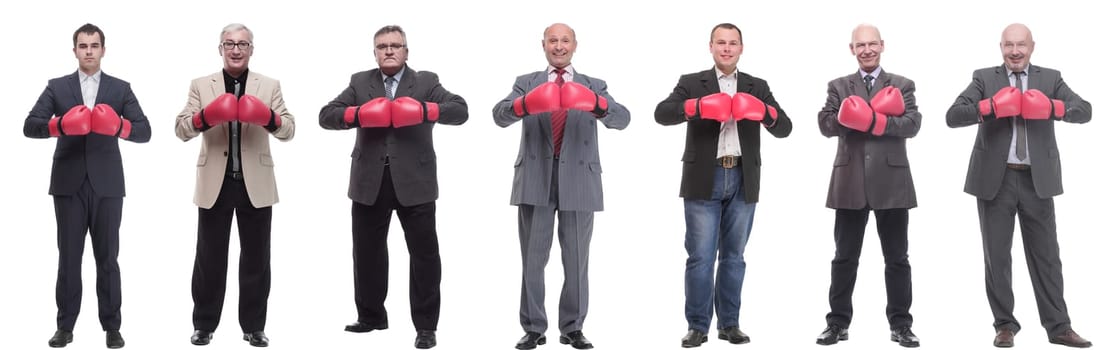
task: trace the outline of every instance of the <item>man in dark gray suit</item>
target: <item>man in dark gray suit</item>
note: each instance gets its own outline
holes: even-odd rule
[[[374,36],[375,54],[379,68],[353,74],[349,86],[320,110],[320,126],[330,130],[358,129],[353,152],[348,196],[352,201],[352,220],[355,300],[358,313],[357,322],[346,326],[345,331],[360,333],[386,329],[388,321],[384,303],[388,289],[388,253],[386,240],[392,212],[396,212],[402,226],[410,255],[410,289],[411,317],[417,332],[414,347],[424,349],[436,346],[435,333],[439,317],[441,266],[435,221],[435,201],[438,197],[436,158],[431,136],[434,124],[461,125],[468,119],[466,100],[442,87],[436,73],[412,70],[406,63],[408,51],[405,33],[399,26],[389,25],[378,30]]]
[[[1004,29],[1000,45],[1004,64],[974,71],[972,81],[947,112],[947,124],[954,128],[977,124],[978,129],[964,188],[965,192],[977,196],[977,206],[984,249],[986,291],[994,318],[993,326],[998,331],[993,344],[998,347],[1014,346],[1014,335],[1021,327],[1013,314],[1014,302],[1011,273],[1011,252],[1015,217],[1018,212],[1026,259],[1042,324],[1051,343],[1075,347],[1088,347],[1092,344],[1072,330],[1063,293],[1064,285],[1057,238],[1053,197],[1062,193],[1061,166],[1054,128],[1056,122],[1085,123],[1091,120],[1091,104],[1074,93],[1063,80],[1059,71],[1031,64],[1030,59],[1035,44],[1029,29],[1021,24],[1011,24]]]
[[[97,268],[96,285],[100,323],[106,334],[107,348],[122,348],[125,343],[119,330],[121,326],[121,276],[117,259],[125,184],[119,140],[145,144],[151,137],[150,125],[129,83],[101,71],[101,60],[106,50],[104,32],[94,24],[84,24],[73,33],[73,52],[79,64],[78,71],[50,81],[25,120],[24,135],[31,138],[56,138],[49,192],[53,197],[57,224],[58,270],[56,287],[57,317],[57,330],[47,343],[52,348],[66,347],[73,339],[73,329],[78,316],[82,297],[81,264],[86,235],[88,231]]]
[[[834,238],[836,249],[832,262],[829,295],[830,312],[826,316],[827,327],[817,338],[817,344],[830,345],[849,338],[847,331],[853,315],[852,298],[865,231],[870,211],[875,213],[877,230],[884,255],[887,296],[886,314],[891,328],[891,340],[905,347],[918,347],[921,343],[911,330],[913,318],[909,312],[912,300],[911,268],[908,259],[908,210],[917,206],[914,184],[906,150],[906,139],[916,136],[920,128],[922,116],[917,108],[914,82],[900,75],[884,72],[880,65],[880,57],[885,47],[878,28],[863,23],[853,30],[849,49],[858,60],[859,70],[855,73],[829,81],[827,101],[818,115],[819,128],[824,137],[838,137],[838,147],[833,167],[826,206],[835,210]]]
[[[522,121],[522,134],[519,152],[516,159],[511,204],[519,207],[519,231],[522,259],[522,281],[520,321],[526,333],[517,343],[516,349],[532,349],[546,342],[545,334],[548,324],[544,302],[544,274],[554,233],[555,213],[558,219],[558,233],[565,278],[559,304],[560,342],[578,349],[588,349],[594,347],[581,331],[588,305],[588,256],[590,239],[592,235],[594,212],[603,211],[603,193],[597,131],[599,122],[609,129],[625,129],[630,121],[630,112],[610,96],[605,81],[576,72],[570,63],[577,46],[575,32],[565,24],[557,23],[545,28],[541,44],[549,64],[546,70],[518,76],[510,94],[493,107],[493,116],[496,124],[502,128]]]

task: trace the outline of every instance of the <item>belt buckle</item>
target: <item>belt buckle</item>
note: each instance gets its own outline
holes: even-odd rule
[[[734,156],[723,156],[718,159],[719,164],[722,168],[729,169],[734,168],[738,162],[738,158]]]

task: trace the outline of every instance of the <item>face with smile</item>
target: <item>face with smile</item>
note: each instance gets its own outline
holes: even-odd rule
[[[224,69],[231,75],[238,76],[247,70],[249,61],[254,49],[252,42],[251,34],[246,29],[240,29],[223,33],[221,43],[218,48],[223,57],[224,65]]]
[[[852,54],[857,58],[860,69],[870,74],[880,66],[880,56],[884,50],[884,42],[881,38],[879,31],[876,27],[869,25],[859,25],[853,32],[851,41],[849,47]]]
[[[709,49],[714,59],[716,67],[722,73],[726,74],[730,73],[736,69],[743,47],[742,42],[742,36],[739,29],[718,26],[712,31],[709,45]]]
[[[556,68],[564,68],[570,65],[573,56],[576,50],[577,45],[576,36],[572,28],[564,24],[558,23],[552,25],[545,30],[542,44],[548,63]]]
[[[1001,51],[1005,66],[1010,70],[1014,72],[1021,72],[1029,65],[1029,61],[1034,47],[1034,42],[1030,30],[1025,26],[1021,24],[1013,24],[1005,28],[1002,34],[1000,45]]]

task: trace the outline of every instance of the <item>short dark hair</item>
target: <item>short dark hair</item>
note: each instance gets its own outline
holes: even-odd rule
[[[388,25],[381,28],[375,32],[374,37],[378,37],[382,35],[394,32],[398,32],[403,38],[406,42],[406,34],[400,26],[396,25]]]
[[[100,35],[100,43],[103,48],[105,45],[105,37],[103,32],[100,28],[95,25],[87,23],[80,27],[74,32],[73,37],[73,44],[75,48],[77,45],[77,39],[79,34],[83,33],[91,35],[96,34]]]
[[[742,41],[742,33],[740,29],[735,25],[731,23],[722,23],[717,25],[711,30],[710,35],[710,42],[714,41],[713,40],[713,36],[716,30],[720,28],[721,29],[732,29],[737,31],[739,39]]]

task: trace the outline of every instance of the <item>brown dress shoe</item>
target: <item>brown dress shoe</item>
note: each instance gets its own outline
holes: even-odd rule
[[[1064,345],[1069,347],[1082,348],[1087,348],[1092,346],[1091,342],[1081,337],[1081,336],[1071,329],[1067,329],[1066,331],[1054,336],[1049,339],[1050,343]]]
[[[1014,332],[1008,329],[1000,329],[997,333],[994,340],[993,345],[997,347],[1005,348],[1014,346]]]

